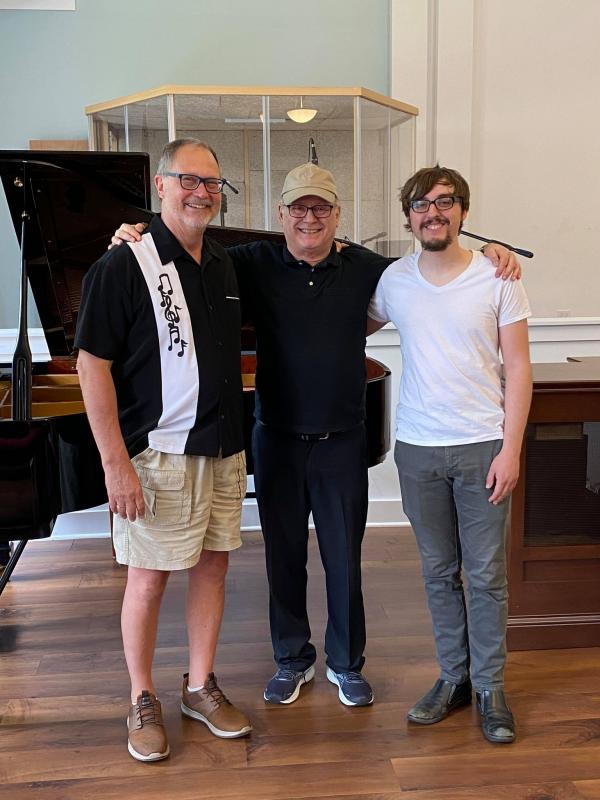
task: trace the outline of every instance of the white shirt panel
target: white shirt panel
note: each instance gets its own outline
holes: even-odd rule
[[[188,436],[196,420],[199,386],[198,371],[191,320],[177,270],[173,261],[162,264],[151,235],[145,235],[140,242],[129,244],[139,264],[150,294],[157,325],[161,370],[162,413],[155,430],[148,432],[148,445],[159,452],[178,454],[184,453]]]

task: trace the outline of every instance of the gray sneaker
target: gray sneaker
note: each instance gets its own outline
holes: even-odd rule
[[[289,704],[295,701],[298,697],[302,686],[312,680],[315,674],[314,666],[311,665],[309,668],[303,671],[296,671],[284,668],[279,668],[267,685],[264,692],[264,699],[269,702],[280,704]]]
[[[338,694],[340,702],[348,706],[364,706],[372,704],[374,699],[372,688],[364,676],[359,671],[350,671],[336,672],[327,667],[327,677],[330,682],[338,686]]]

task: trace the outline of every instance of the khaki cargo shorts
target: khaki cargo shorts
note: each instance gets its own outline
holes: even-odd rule
[[[113,541],[118,563],[141,568],[170,571],[191,568],[198,562],[203,548],[214,551],[231,551],[241,546],[240,528],[242,501],[246,492],[245,452],[241,452],[225,458],[183,455],[162,453],[148,448],[131,460],[140,479],[146,507],[145,517],[132,522],[115,515],[113,525]]]

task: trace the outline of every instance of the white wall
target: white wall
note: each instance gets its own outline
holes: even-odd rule
[[[593,197],[600,180],[600,151],[598,94],[600,63],[597,53],[600,30],[600,3],[596,0],[471,0],[392,0],[391,49],[392,95],[421,107],[417,139],[417,167],[426,165],[427,137],[433,130],[436,160],[463,172],[472,188],[472,205],[467,228],[534,250],[535,259],[525,262],[527,288],[536,317],[596,317],[600,315],[600,266],[598,252],[598,212],[595,201],[576,199]],[[428,67],[437,57],[435,118],[428,107]],[[428,35],[435,27],[437,10],[437,47],[428,49]]]

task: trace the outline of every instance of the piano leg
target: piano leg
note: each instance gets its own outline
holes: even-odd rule
[[[18,543],[8,561],[0,578],[0,596],[4,589],[26,545],[28,540],[23,540]]]
[[[11,555],[11,551],[10,542],[6,541],[2,541],[0,544],[0,570],[3,570],[7,564],[9,560]]]

